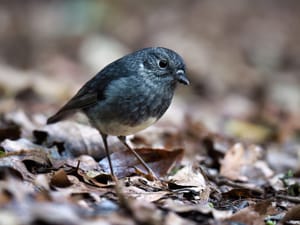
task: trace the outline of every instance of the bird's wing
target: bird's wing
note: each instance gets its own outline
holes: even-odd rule
[[[84,87],[71,99],[55,114],[49,118],[48,117],[47,124],[55,123],[67,117],[77,111],[92,105],[96,103],[98,98],[97,97],[97,92],[93,92],[89,91],[86,87]]]
[[[69,100],[58,112],[47,120],[47,124],[55,123],[63,119],[77,111],[91,106],[104,99],[105,98],[104,93],[106,88],[112,80],[120,79],[118,78],[122,77],[127,76],[128,72],[125,68],[116,61],[112,66],[112,64],[108,66],[101,71],[94,77],[83,86],[74,97]]]

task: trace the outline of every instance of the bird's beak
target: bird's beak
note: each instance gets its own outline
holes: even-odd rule
[[[181,70],[177,70],[176,74],[176,78],[178,82],[183,83],[181,84],[189,85],[190,83],[187,77],[186,76],[185,71],[180,69]]]

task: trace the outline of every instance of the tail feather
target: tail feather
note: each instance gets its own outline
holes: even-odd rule
[[[52,116],[48,118],[47,123],[48,124],[52,124],[62,120],[66,118],[75,112],[73,111],[75,110],[69,110],[67,111],[59,111],[55,114]]]
[[[88,89],[84,86],[80,91],[63,106],[57,113],[52,116],[47,120],[47,124],[50,124],[55,123],[61,120],[62,120],[78,111],[79,111],[89,106],[96,104],[98,99],[98,93],[94,91],[90,93]]]

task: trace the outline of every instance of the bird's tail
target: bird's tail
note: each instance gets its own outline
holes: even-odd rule
[[[48,124],[52,124],[62,120],[66,118],[75,112],[73,111],[75,110],[61,110],[59,111],[55,114],[52,116],[48,118],[47,123]]]

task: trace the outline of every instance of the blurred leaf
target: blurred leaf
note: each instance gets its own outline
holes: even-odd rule
[[[210,193],[210,189],[207,183],[207,181],[205,175],[200,169],[196,169],[191,167],[192,166],[185,166],[177,172],[174,176],[170,176],[169,178],[168,185],[169,189],[172,190],[177,193],[186,193],[183,195],[188,196],[188,192],[190,192],[190,197],[188,198],[192,199],[194,198],[195,200],[203,202],[207,202],[209,198]]]
[[[233,188],[233,189],[226,192],[222,193],[222,195],[224,198],[225,199],[246,199],[257,198],[261,197],[262,193],[253,191],[252,189],[240,188]]]
[[[240,170],[242,166],[246,163],[244,157],[244,147],[240,144],[235,144],[233,147],[228,150],[224,158],[221,162],[220,175],[224,176],[233,180],[238,180],[236,179],[243,180],[247,180],[247,178],[240,175]]]
[[[299,224],[300,218],[300,205],[298,205],[300,204],[296,205],[288,210],[288,211],[283,218],[281,222],[285,224],[286,222],[291,221],[290,225],[291,224],[293,224],[292,220],[293,221],[298,222]]]
[[[55,124],[48,125],[40,129],[32,131],[35,137],[37,142],[41,144],[44,143],[48,146],[57,146],[62,156],[69,157],[74,157],[86,154],[98,159],[102,158],[105,154],[105,153],[101,137],[99,133],[95,128],[74,122],[68,121],[63,121]],[[111,152],[125,148],[121,142],[115,137],[110,137],[108,141]]]
[[[251,206],[245,208],[225,219],[226,222],[235,221],[233,222],[239,223],[253,225],[265,225],[265,221],[264,221],[269,215],[273,215],[280,212],[273,206],[271,201],[265,200],[267,201],[262,201]]]
[[[239,143],[237,143],[230,148],[226,153],[224,159],[221,160],[220,175],[232,180],[247,181],[252,181],[258,183],[256,184],[261,184],[262,182],[266,182],[266,178],[272,177],[273,172],[264,161],[260,160],[262,156],[262,149],[258,146],[252,145],[245,149],[243,145]]]
[[[50,184],[57,187],[63,188],[71,186],[72,184],[68,178],[66,172],[62,169],[60,169],[54,173],[50,181]]]
[[[17,125],[13,124],[6,124],[8,123],[3,124],[1,120],[0,122],[0,142],[1,142],[6,139],[16,140],[17,139],[21,137],[21,127]]]
[[[271,128],[261,124],[258,124],[240,120],[234,119],[232,119],[225,122],[225,131],[228,135],[255,143],[261,143],[269,140],[274,134],[274,129],[271,129]]]

